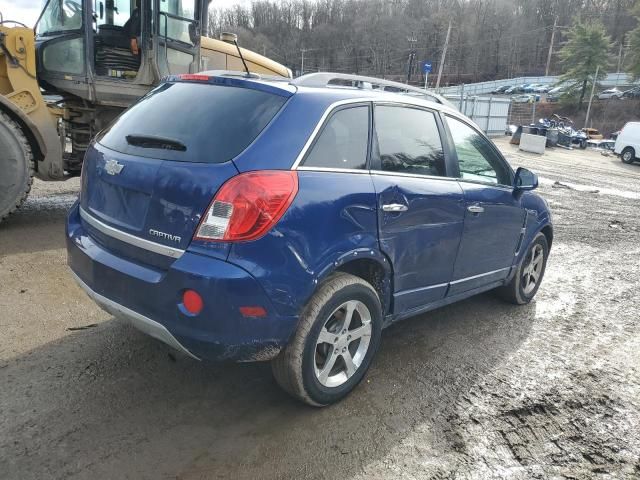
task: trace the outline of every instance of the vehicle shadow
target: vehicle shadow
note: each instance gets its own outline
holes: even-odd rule
[[[490,295],[482,295],[397,324],[384,331],[382,346],[367,378],[346,400],[322,410],[304,406],[283,393],[272,380],[269,364],[212,365],[170,355],[165,346],[114,319],[72,334],[0,364],[0,469],[7,478],[186,478],[348,478],[385,456],[415,430],[425,431],[444,455],[461,443],[446,421],[463,397],[527,338],[535,317],[535,303],[521,308],[505,304]]]

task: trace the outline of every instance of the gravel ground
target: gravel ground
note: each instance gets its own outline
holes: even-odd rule
[[[27,204],[0,229],[0,477],[10,479],[79,478],[190,479],[365,478],[370,479],[485,478],[640,478],[640,389],[639,246],[640,165],[627,165],[594,152],[555,150],[541,156],[523,154],[502,139],[497,143],[514,165],[524,165],[541,174],[541,193],[549,200],[555,215],[556,235],[545,279],[535,301],[524,307],[505,305],[488,293],[398,324],[384,332],[382,347],[365,382],[339,405],[319,410],[296,403],[275,387],[268,364],[206,365],[169,352],[168,348],[99,310],[74,284],[65,265],[63,219],[77,192],[78,181],[47,184],[36,182]]]

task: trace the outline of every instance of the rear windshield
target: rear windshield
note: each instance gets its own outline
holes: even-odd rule
[[[150,92],[122,115],[97,140],[106,147],[124,153],[161,159],[208,163],[221,163],[232,159],[244,150],[258,135],[275,115],[285,102],[287,98],[271,93],[247,88],[195,83],[165,83]]]

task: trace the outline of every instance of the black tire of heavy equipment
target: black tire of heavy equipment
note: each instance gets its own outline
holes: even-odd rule
[[[0,223],[23,204],[31,188],[34,170],[34,160],[31,146],[20,125],[4,112],[0,111]]]

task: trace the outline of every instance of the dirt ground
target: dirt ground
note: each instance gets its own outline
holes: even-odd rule
[[[310,409],[290,399],[273,383],[268,364],[211,365],[168,353],[170,349],[101,311],[76,287],[65,265],[64,214],[77,195],[78,182],[36,184],[27,204],[0,228],[0,479],[126,478],[137,479],[311,479],[540,478],[640,478],[640,214],[640,168],[594,152],[555,150],[540,156],[522,154],[501,138],[498,143],[514,166],[527,165],[541,176],[541,191],[553,208],[556,232],[546,277],[534,302],[524,307],[505,305],[488,293],[398,324],[385,331],[380,352],[365,382],[344,401],[327,409]]]

